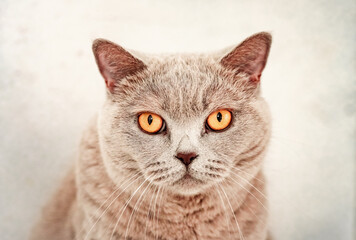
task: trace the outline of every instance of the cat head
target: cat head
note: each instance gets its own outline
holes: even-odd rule
[[[105,167],[113,181],[122,181],[122,177],[129,177],[139,173],[150,182],[163,187],[173,192],[183,194],[195,194],[223,181],[229,181],[232,173],[241,170],[254,172],[261,164],[261,154],[252,158],[256,151],[261,153],[269,137],[270,120],[267,107],[259,92],[261,75],[266,63],[271,43],[271,36],[267,33],[260,33],[250,37],[229,52],[209,54],[196,54],[146,55],[126,50],[110,41],[99,39],[94,41],[93,50],[99,70],[105,81],[107,89],[107,99],[101,111],[98,124],[100,145]]]

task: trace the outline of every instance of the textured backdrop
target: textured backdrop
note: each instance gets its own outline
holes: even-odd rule
[[[270,31],[274,38],[269,61],[262,78],[263,94],[270,104],[274,121],[272,142],[265,166],[269,184],[271,228],[276,239],[284,240],[295,239],[330,240],[339,239],[352,240],[354,224],[355,164],[355,125],[356,83],[355,78],[356,2],[352,0],[340,1],[208,1],[136,1],[77,1],[1,0],[0,5],[0,237],[5,240],[26,239],[30,228],[43,205],[73,161],[81,133],[88,120],[100,107],[104,98],[104,84],[97,70],[91,51],[91,41],[98,37],[107,38],[129,48],[147,52],[208,51],[220,49],[238,43],[246,37],[258,31]]]

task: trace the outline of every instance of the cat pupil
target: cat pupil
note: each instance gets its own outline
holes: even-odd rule
[[[222,115],[219,111],[217,115],[217,119],[220,123],[222,120]]]
[[[147,121],[148,119],[148,123],[150,126],[153,120],[152,116],[150,115],[149,114]]]

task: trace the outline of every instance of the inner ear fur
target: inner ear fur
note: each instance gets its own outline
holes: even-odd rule
[[[140,60],[135,57],[126,50],[120,46],[110,41],[103,39],[96,39],[93,43],[92,48],[99,70],[105,81],[107,87],[110,92],[113,92],[116,82],[124,78],[135,74],[145,69],[146,67],[144,63]]]
[[[220,62],[223,67],[236,71],[236,73],[244,73],[249,76],[250,82],[255,83],[259,83],[261,76],[263,70],[266,64],[272,40],[272,36],[266,32],[262,32],[251,36],[245,40],[240,44],[236,47],[229,53],[222,58]]]

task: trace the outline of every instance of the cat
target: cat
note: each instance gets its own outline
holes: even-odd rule
[[[267,220],[268,215],[264,176],[262,172],[262,165],[270,137],[271,123],[268,105],[261,96],[260,89],[261,74],[267,62],[272,37],[269,33],[261,32],[248,38],[236,47],[210,54],[183,54],[149,55],[127,50],[116,44],[104,39],[96,39],[93,44],[93,52],[100,72],[105,81],[107,94],[105,103],[97,116],[92,119],[83,135],[75,165],[64,180],[56,194],[43,210],[43,215],[32,232],[31,240],[49,239],[54,240],[76,239],[80,240],[145,239],[203,239],[229,239],[264,240],[268,238]]]

